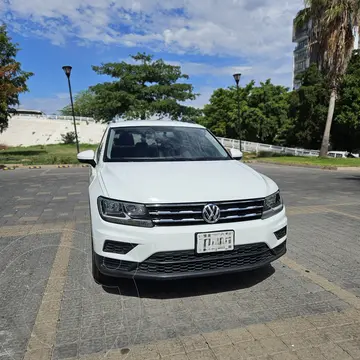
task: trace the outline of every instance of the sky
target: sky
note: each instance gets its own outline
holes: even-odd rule
[[[303,5],[303,0],[92,0],[0,0],[0,19],[7,24],[10,35],[20,48],[17,58],[22,64],[23,69],[36,74],[28,81],[29,92],[20,96],[21,108],[41,110],[49,114],[55,113],[69,103],[67,81],[62,69],[63,64],[73,66],[71,78],[74,93],[106,80],[92,70],[91,66],[103,63],[122,61],[139,52],[145,52],[172,64],[181,66],[183,73],[188,74],[198,96],[190,105],[200,107],[206,104],[215,89],[234,85],[232,74],[242,72],[241,86],[254,79],[258,83],[271,77],[273,83],[291,87],[292,77],[292,53],[295,46],[292,42],[292,20]]]

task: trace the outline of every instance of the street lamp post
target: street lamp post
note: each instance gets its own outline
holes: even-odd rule
[[[235,80],[237,88],[237,116],[239,135],[239,147],[240,151],[242,150],[241,139],[241,127],[240,108],[240,99],[239,84],[241,76],[240,72],[233,75],[233,76]]]
[[[78,153],[80,152],[79,148],[79,144],[77,131],[76,124],[74,108],[72,92],[70,78],[72,67],[70,66],[63,66],[62,68],[66,75],[68,80],[68,83],[70,98],[72,110],[73,122],[76,140],[77,152]]]

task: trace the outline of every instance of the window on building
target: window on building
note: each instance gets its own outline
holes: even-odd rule
[[[295,54],[294,58],[295,62],[299,62],[300,61],[305,60],[307,59],[309,55],[307,51],[303,51],[297,54]]]
[[[295,65],[295,71],[302,71],[306,69],[306,67],[307,61],[305,60],[304,60],[297,62]]]
[[[297,47],[296,50],[299,50],[305,48],[308,44],[308,40],[306,39],[304,40],[299,42]]]

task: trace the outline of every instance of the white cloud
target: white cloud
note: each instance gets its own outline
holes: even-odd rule
[[[287,85],[291,80],[292,63],[289,57],[292,53],[291,32],[292,20],[296,13],[302,6],[302,0],[287,1],[255,0],[205,0],[198,1],[188,0],[74,0],[70,1],[58,0],[13,0],[0,8],[0,15],[4,15],[13,30],[22,34],[48,38],[54,44],[58,45],[75,38],[81,44],[98,43],[133,47],[137,46],[146,47],[154,51],[159,51],[183,54],[192,53],[237,57],[245,59],[247,65],[237,64],[233,66],[218,67],[207,64],[185,62],[181,64],[184,72],[193,75],[212,74],[218,76],[228,76],[237,71],[260,80],[269,77],[280,79]]]
[[[195,52],[212,55],[216,54],[248,57],[257,56],[273,57],[280,53],[288,52],[291,47],[291,31],[292,19],[302,6],[302,0],[287,1],[283,0],[274,1],[266,0],[203,0],[199,1],[187,0],[74,0],[70,1],[58,0],[13,0],[0,10],[2,13],[12,12],[12,22],[21,23],[20,30],[49,38],[55,44],[63,43],[69,38],[77,38],[81,41],[92,41],[110,44],[116,43],[128,46],[147,46],[152,49],[176,52]]]
[[[244,74],[252,74],[252,66],[238,66],[234,65],[230,66],[219,66],[213,65],[206,63],[197,62],[181,61],[176,61],[168,60],[164,57],[164,62],[168,64],[181,67],[182,72],[190,76],[210,75],[217,76],[230,76],[237,72]],[[135,64],[137,62],[129,57],[127,58],[119,58],[118,60],[119,62],[123,61],[127,63]]]
[[[181,66],[182,71],[187,74],[191,76],[210,74],[216,76],[230,76],[237,72],[244,74],[251,73],[253,67],[249,66],[217,66],[204,63],[190,62],[180,62],[168,61],[168,63]]]
[[[198,54],[216,56],[217,63],[228,56],[243,60],[228,66],[219,66],[206,63],[185,61],[172,63],[182,66],[183,72],[191,76],[211,74],[220,77],[230,76],[237,71],[244,75],[244,81],[254,79],[258,82],[271,78],[273,82],[290,86],[291,81],[292,63],[291,57],[294,46],[291,42],[292,28],[292,19],[303,5],[303,0],[197,0],[29,0],[13,0],[6,2],[0,0],[0,17],[5,19],[11,29],[25,36],[45,37],[57,46],[71,40],[77,40],[80,45],[97,43],[114,46],[140,47],[165,53],[186,54]],[[31,102],[48,109],[62,108],[57,104],[62,100],[55,96],[51,99],[36,99],[24,98],[28,108]],[[198,101],[202,104],[207,95],[203,95]]]

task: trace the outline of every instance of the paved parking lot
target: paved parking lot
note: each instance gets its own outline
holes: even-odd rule
[[[78,168],[4,171],[0,174],[0,360],[97,359],[251,359],[340,359],[360,359],[360,173],[342,172],[264,165],[253,165],[256,169],[273,178],[281,187],[288,211],[290,229],[287,255],[267,269],[238,275],[168,283],[116,281],[103,288],[95,284],[90,274],[90,256],[89,215],[87,195],[87,169]]]

